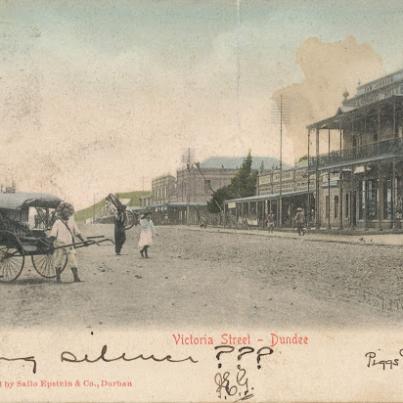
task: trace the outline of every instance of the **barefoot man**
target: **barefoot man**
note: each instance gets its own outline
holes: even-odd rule
[[[76,237],[83,242],[85,242],[84,238],[81,234],[73,218],[74,208],[70,203],[62,202],[58,207],[58,217],[52,227],[50,234],[50,241],[57,241],[58,245],[62,246],[63,244],[68,245],[73,245],[65,249],[68,258],[67,263],[73,274],[74,282],[79,282],[81,281],[78,275],[78,267],[75,248],[74,247]],[[56,281],[61,282],[61,268],[56,266]]]

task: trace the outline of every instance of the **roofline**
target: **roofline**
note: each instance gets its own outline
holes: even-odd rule
[[[184,207],[188,206],[193,207],[202,207],[207,205],[207,203],[203,203],[191,202],[190,203],[184,202],[167,202],[169,203],[154,204],[147,206],[143,207],[146,209],[148,208],[163,207]]]
[[[358,113],[362,112],[363,110],[371,108],[380,104],[385,103],[385,104],[394,99],[403,99],[403,95],[392,95],[392,96],[385,98],[369,104],[358,107],[350,111],[337,114],[331,117],[326,118],[318,121],[306,126],[307,130],[318,129],[337,129],[340,127],[327,127],[326,125],[331,122],[338,123],[351,116]]]
[[[174,175],[170,174],[164,174],[166,175],[161,175],[154,178],[151,180],[153,181],[165,178],[171,178],[176,179],[176,177]]]
[[[281,170],[283,172],[281,173],[288,172],[293,172],[297,171],[302,170],[306,171],[307,167],[307,165],[303,165],[305,166],[294,167],[280,170],[279,168],[277,169],[269,169],[262,172],[258,172],[258,177],[267,176],[278,173],[280,173]]]
[[[235,168],[209,167],[204,167],[200,166],[200,170],[203,171],[215,170],[216,171],[224,171],[230,172],[239,171],[239,168]],[[198,172],[199,170],[198,168],[194,167],[192,167],[189,169],[186,167],[182,168],[178,168],[177,171],[177,172],[188,171],[193,170]]]
[[[388,78],[395,75],[399,73],[403,73],[403,69],[398,69],[400,70],[397,70],[392,73],[386,74],[388,75],[381,76],[376,79],[370,81],[363,84],[361,84],[358,86],[357,87],[357,92],[360,88],[361,89],[380,80]]]

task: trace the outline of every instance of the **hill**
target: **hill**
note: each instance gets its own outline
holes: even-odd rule
[[[103,211],[105,207],[105,197],[99,201],[94,205],[92,205],[75,213],[75,218],[77,222],[84,222],[94,216],[99,216]],[[149,195],[152,193],[145,191],[134,191],[130,192],[116,193],[120,199],[131,199],[127,205],[132,207],[140,205],[140,197]]]

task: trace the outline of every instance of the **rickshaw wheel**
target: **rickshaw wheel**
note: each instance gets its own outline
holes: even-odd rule
[[[11,282],[17,279],[20,275],[23,269],[25,261],[24,251],[21,243],[15,234],[9,231],[0,231],[0,282]]]
[[[62,248],[60,248],[46,254],[36,255],[31,256],[32,263],[34,267],[38,274],[45,278],[56,278],[56,267],[60,267],[60,273],[63,272],[67,264],[68,257],[66,251]]]
[[[126,210],[125,215],[125,221],[124,226],[125,230],[129,230],[130,229],[135,225],[137,224],[137,215],[133,212],[129,210]]]

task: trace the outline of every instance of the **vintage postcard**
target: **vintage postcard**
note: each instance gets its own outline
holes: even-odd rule
[[[356,402],[403,401],[403,47],[403,3],[399,0],[116,0],[0,0],[0,300],[0,402]]]

